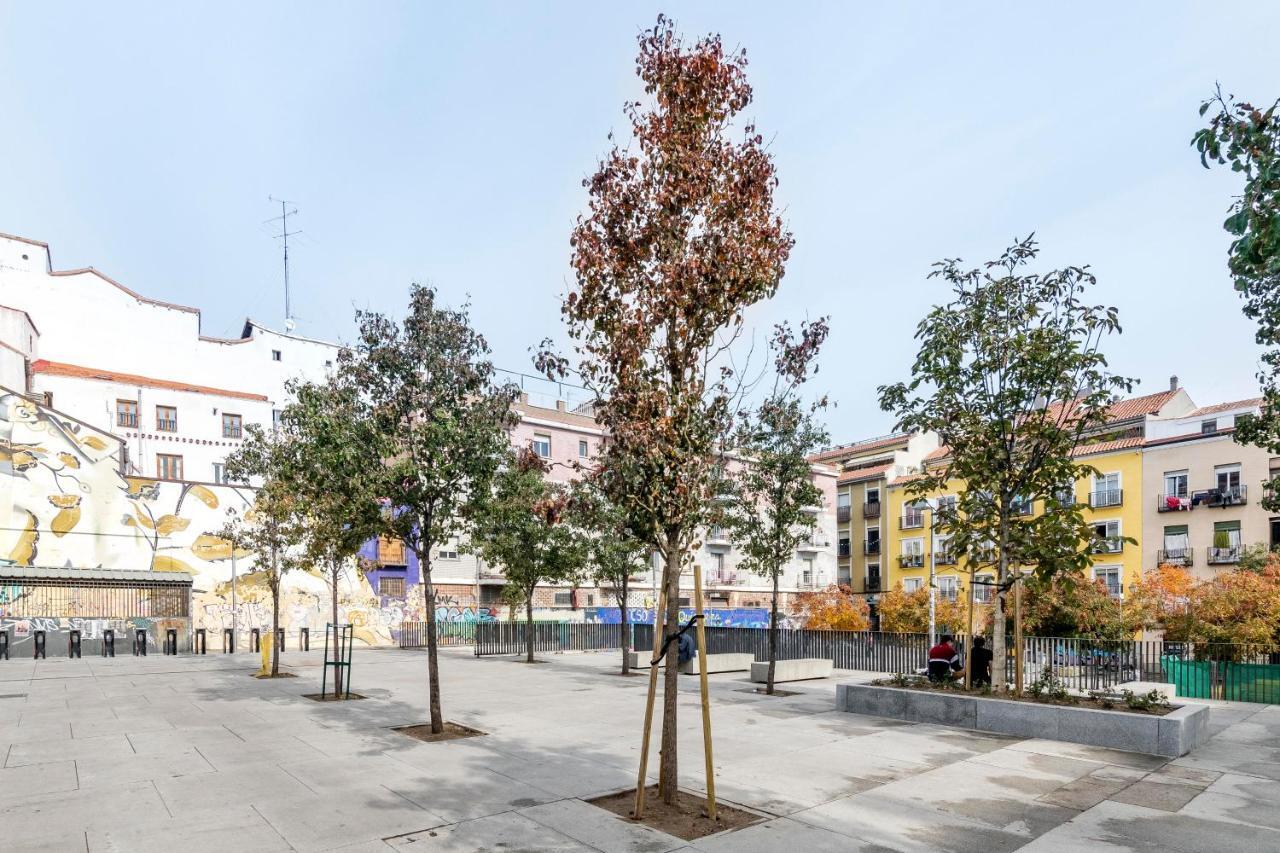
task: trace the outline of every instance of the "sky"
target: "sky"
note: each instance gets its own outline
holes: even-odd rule
[[[145,296],[201,307],[204,334],[236,336],[246,316],[275,329],[284,325],[281,259],[269,197],[289,199],[297,210],[291,268],[298,334],[349,341],[356,308],[402,314],[410,282],[431,283],[451,305],[471,301],[474,325],[488,338],[497,366],[531,373],[530,351],[547,335],[564,341],[559,305],[571,281],[568,236],[587,199],[582,183],[608,148],[608,134],[628,131],[622,104],[643,94],[634,73],[635,36],[665,10],[689,39],[713,31],[747,51],[754,101],[746,112],[770,142],[780,181],[776,199],[797,242],[777,297],[747,314],[761,341],[774,322],[830,315],[831,330],[813,386],[836,402],[826,417],[835,443],[886,433],[894,421],[876,405],[876,386],[909,378],[916,324],[931,306],[948,301],[944,284],[927,278],[932,262],[955,256],[976,266],[1032,231],[1043,246],[1039,268],[1088,263],[1099,279],[1091,299],[1118,307],[1124,332],[1103,345],[1115,372],[1141,379],[1138,393],[1162,391],[1175,373],[1200,405],[1254,396],[1258,349],[1227,274],[1224,218],[1239,181],[1228,170],[1203,170],[1189,142],[1200,121],[1196,109],[1216,84],[1258,104],[1280,98],[1280,4],[1104,3],[1041,4],[843,3],[264,3],[214,3],[2,3],[0,11],[0,231],[49,242],[56,269],[93,266]]]

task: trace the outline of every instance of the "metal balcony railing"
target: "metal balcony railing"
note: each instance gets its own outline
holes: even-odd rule
[[[1122,553],[1124,548],[1124,540],[1120,537],[1098,537],[1092,544],[1091,552],[1099,554],[1113,554]]]
[[[1123,501],[1123,489],[1106,489],[1102,490],[1096,490],[1090,493],[1089,502],[1090,506],[1096,508],[1116,506],[1120,506]]]
[[[138,425],[138,418],[137,414],[117,412],[117,425],[125,427],[136,428]]]
[[[1158,564],[1186,567],[1190,567],[1193,563],[1193,550],[1190,548],[1182,548],[1180,549],[1162,549],[1158,551]]]
[[[919,568],[923,566],[923,554],[904,554],[899,557],[899,565],[903,568]]]
[[[957,561],[957,557],[954,553],[947,551],[936,551],[935,553],[934,560],[936,565],[955,565]]]
[[[176,432],[177,430],[177,423],[176,419],[158,419],[156,427],[157,431]]]
[[[1226,507],[1240,505],[1247,503],[1247,487],[1242,485],[1227,488],[1210,490],[1206,504],[1211,507]]]
[[[840,540],[838,544],[838,557],[849,557],[851,552],[850,543],[848,540]]]
[[[870,592],[879,592],[881,585],[881,581],[879,575],[875,575],[873,576],[868,576],[865,580],[865,591]]]
[[[1209,547],[1208,550],[1207,563],[1211,565],[1238,563],[1242,550],[1240,546],[1225,547],[1227,548]]]
[[[899,519],[899,523],[900,529],[911,529],[922,528],[924,525],[924,512],[908,512]]]
[[[863,545],[863,551],[864,555],[876,555],[880,554],[881,548],[881,543],[879,539],[873,540],[864,540]]]
[[[881,505],[879,501],[873,501],[863,504],[863,515],[864,519],[879,518],[881,514]]]
[[[851,506],[837,506],[837,523],[845,523],[849,521],[851,516]]]
[[[1187,511],[1193,509],[1196,505],[1188,494],[1165,493],[1157,496],[1157,512],[1164,512]]]

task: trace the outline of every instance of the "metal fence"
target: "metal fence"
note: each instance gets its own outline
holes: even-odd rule
[[[778,629],[777,658],[781,660],[801,658],[824,658],[832,660],[836,668],[887,672],[911,672],[924,666],[929,645],[926,634],[882,632],[857,632],[793,629]],[[757,660],[768,660],[769,628],[709,627],[705,628],[707,653],[752,653]],[[634,625],[635,648],[652,649],[653,626],[649,624]]]
[[[463,646],[475,644],[476,639],[476,628],[479,623],[471,622],[436,622],[437,645],[442,646]],[[400,628],[399,647],[405,649],[426,647],[428,624],[424,622],[403,622]]]
[[[564,651],[590,651],[621,648],[621,624],[544,622],[518,622],[477,623],[475,634],[475,656],[514,654],[525,653],[527,646],[527,629],[532,628],[535,651],[549,652]]]

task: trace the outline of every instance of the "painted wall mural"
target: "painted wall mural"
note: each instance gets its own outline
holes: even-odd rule
[[[23,567],[190,573],[193,579],[189,628],[206,628],[210,652],[220,649],[222,628],[232,627],[233,562],[235,567],[235,623],[243,630],[270,627],[270,593],[251,553],[238,550],[233,561],[230,543],[216,535],[226,521],[228,509],[242,513],[252,505],[252,488],[178,482],[121,475],[121,440],[19,395],[5,392],[0,393],[0,560]],[[418,584],[406,585],[405,599],[378,595],[367,577],[353,567],[339,587],[339,618],[354,625],[357,640],[370,644],[395,644],[401,622],[423,619]],[[305,626],[318,640],[331,616],[331,592],[319,571],[287,574],[281,600],[281,625],[292,635]],[[20,586],[0,584],[0,620],[9,619],[12,637],[22,622],[40,618],[61,620],[82,619],[103,629],[107,617],[144,617],[148,614],[91,612],[106,606],[80,594],[40,608],[60,611],[31,613],[32,601],[18,602]],[[487,621],[497,614],[470,601],[448,601],[437,607],[437,618],[448,621]]]
[[[764,608],[708,608],[704,611],[706,626],[713,627],[766,628],[769,624],[769,610]],[[599,607],[586,609],[586,622],[597,622],[605,624],[620,624],[621,614],[617,607]],[[630,624],[654,623],[655,611],[651,608],[640,608],[632,607],[627,609]],[[680,613],[680,621],[683,625],[691,618],[695,611],[691,608],[681,608]],[[781,627],[788,627],[785,617],[780,619]]]

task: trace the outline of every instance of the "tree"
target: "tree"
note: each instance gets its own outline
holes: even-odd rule
[[[622,654],[621,672],[625,676],[630,672],[629,657],[631,642],[629,603],[629,587],[632,577],[640,574],[647,568],[649,548],[633,535],[630,525],[621,509],[608,498],[596,481],[598,475],[594,472],[573,483],[570,504],[571,522],[582,530],[587,551],[587,570],[598,587],[611,589],[619,606]]]
[[[1200,115],[1214,111],[1208,125],[1197,132],[1192,140],[1206,169],[1212,163],[1227,164],[1244,178],[1243,194],[1233,201],[1223,227],[1233,238],[1228,251],[1228,266],[1237,292],[1244,299],[1244,315],[1258,322],[1255,341],[1264,348],[1258,378],[1265,398],[1259,416],[1237,419],[1234,437],[1240,443],[1262,446],[1274,454],[1280,453],[1280,117],[1278,100],[1265,110],[1223,95],[1220,88],[1200,106]],[[1280,511],[1280,476],[1273,478],[1264,492],[1263,506],[1270,511]]]
[[[1192,610],[1192,595],[1197,583],[1189,569],[1180,566],[1160,565],[1153,571],[1144,573],[1137,583],[1131,586],[1126,604],[1137,619],[1141,620],[1144,627],[1163,631],[1165,640],[1186,641],[1194,632],[1191,626]]]
[[[507,583],[503,595],[511,593],[511,600],[524,606],[526,613],[526,661],[534,663],[533,601],[536,588],[542,584],[577,582],[586,559],[584,536],[568,522],[569,493],[566,486],[546,480],[547,466],[531,448],[525,447],[515,452],[496,476],[491,497],[480,506],[469,547],[490,563],[502,566]]]
[[[826,402],[808,408],[797,398],[797,389],[806,379],[813,360],[828,331],[825,319],[803,325],[797,336],[784,323],[776,327],[773,344],[776,372],[773,389],[761,404],[742,423],[737,435],[738,464],[725,472],[733,499],[726,504],[725,521],[744,554],[739,566],[771,581],[771,596],[766,693],[773,695],[777,649],[779,581],[787,566],[793,563],[798,547],[813,536],[824,495],[814,483],[809,456],[827,444],[830,436],[814,419],[814,411]]]
[[[881,595],[879,606],[880,629],[887,632],[926,633],[929,627],[929,590],[923,586],[907,593],[900,582]],[[936,624],[954,633],[960,633],[967,624],[967,604],[945,597],[940,597],[936,602],[935,618]],[[980,631],[986,615],[975,609],[975,632]]]
[[[365,483],[355,491],[383,501],[379,533],[402,541],[420,566],[426,618],[431,727],[434,734],[444,731],[441,709],[432,564],[438,546],[465,534],[478,504],[489,498],[491,481],[509,449],[507,431],[513,423],[512,405],[518,390],[509,385],[497,386],[485,339],[471,327],[467,307],[455,311],[438,305],[434,288],[415,285],[411,289],[408,315],[402,323],[374,312],[357,312],[358,336],[354,346],[339,353],[334,381],[350,401],[352,421],[350,435],[358,465],[345,467],[342,475]]]
[[[1222,572],[1209,579],[1197,580],[1185,568],[1165,567],[1145,576],[1132,592],[1135,608],[1146,620],[1147,627],[1162,630],[1166,640],[1197,643],[1196,654],[1211,654],[1208,644],[1271,647],[1280,633],[1280,557],[1273,557],[1260,571],[1236,570]],[[1212,650],[1214,657],[1238,658],[1245,649],[1237,647],[1227,650]]]
[[[1047,578],[1037,577],[1028,581],[1023,606],[1024,629],[1031,634],[1044,637],[1082,638],[1103,641],[1117,642],[1130,639],[1142,626],[1142,619],[1131,604],[1113,598],[1104,582],[1087,577],[1083,572],[1073,573],[1063,572]]]
[[[935,513],[935,531],[948,535],[955,552],[965,555],[971,571],[984,564],[994,566],[996,577],[992,652],[996,660],[1004,660],[1007,595],[1029,565],[1043,578],[1088,567],[1093,534],[1074,498],[1074,482],[1096,471],[1072,457],[1082,438],[1103,426],[1114,392],[1131,389],[1133,381],[1111,374],[1099,345],[1103,337],[1120,331],[1116,309],[1083,303],[1084,292],[1097,281],[1086,267],[1067,267],[1042,274],[1024,272],[1039,250],[1030,236],[978,269],[966,269],[954,258],[937,263],[931,275],[950,283],[955,299],[932,310],[919,324],[916,336],[920,343],[910,382],[880,387],[880,405],[898,417],[898,428],[936,432],[948,450],[947,464],[928,469],[907,488],[919,496],[945,491],[953,478],[964,484],[955,502],[941,505]],[[1005,689],[1004,668],[995,667],[992,689]],[[1042,504],[1038,516],[1026,513],[1030,501]]]
[[[232,549],[245,549],[257,554],[257,572],[269,588],[272,605],[272,644],[271,677],[279,676],[279,603],[282,578],[288,572],[302,567],[303,561],[297,545],[302,535],[301,511],[304,503],[293,489],[291,481],[281,473],[287,468],[286,458],[291,451],[288,439],[278,434],[265,432],[257,423],[246,427],[243,443],[226,459],[226,476],[233,481],[260,481],[252,508],[240,516],[230,516],[218,535],[230,542]]]
[[[863,597],[854,595],[848,586],[832,584],[823,590],[802,593],[797,596],[796,605],[804,628],[813,630],[867,631],[870,625],[868,605]]]
[[[656,25],[640,34],[636,69],[649,100],[625,106],[637,151],[615,145],[586,185],[590,210],[577,221],[571,240],[575,285],[563,304],[563,314],[579,360],[578,376],[595,393],[597,418],[609,432],[602,481],[607,494],[629,518],[637,537],[663,557],[662,594],[673,625],[678,608],[680,576],[698,532],[711,516],[713,473],[731,428],[737,377],[725,354],[742,327],[744,309],[776,293],[793,241],[774,208],[775,171],[761,135],[748,123],[734,142],[734,118],[752,102],[744,52],[727,54],[717,35],[687,45],[661,15]],[[677,668],[672,655],[665,670],[659,786],[664,803],[674,804],[677,790]],[[564,375],[568,360],[551,353],[547,343],[538,364],[550,376]]]

